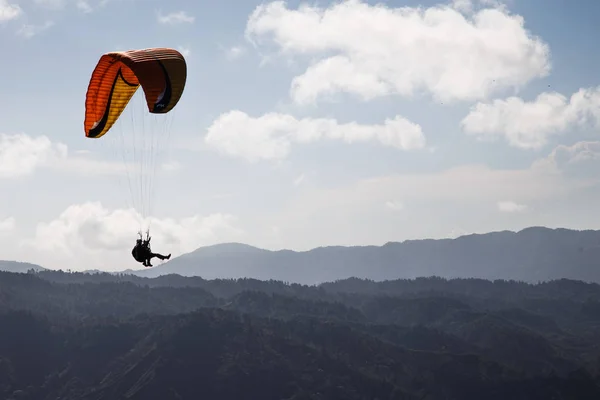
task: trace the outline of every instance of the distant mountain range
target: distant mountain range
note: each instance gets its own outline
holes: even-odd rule
[[[237,243],[222,244],[200,248],[152,268],[135,271],[131,270],[123,272],[145,277],[175,274],[186,276],[200,276],[206,279],[248,277],[263,280],[271,279],[306,284],[311,284],[353,277],[380,280],[436,276],[451,278],[511,279],[533,282],[564,278],[600,283],[600,231],[592,230],[581,231],[532,227],[516,232],[506,231],[467,235],[454,239],[430,239],[388,243],[382,246],[360,246],[348,247],[338,246],[322,247],[300,252],[288,250],[271,251]]]
[[[270,251],[238,243],[229,243],[203,247],[151,268],[139,270],[128,270],[120,272],[145,277],[154,277],[170,274],[178,274],[184,276],[200,276],[206,279],[247,277],[262,280],[270,279],[296,283],[311,284],[354,277],[374,280],[407,279],[424,276],[438,276],[448,278],[472,278],[517,280],[533,282],[564,278],[600,283],[600,231],[592,230],[581,231],[532,227],[516,232],[506,231],[467,235],[454,239],[430,239],[388,243],[382,246],[356,246],[350,247],[336,246],[322,247],[300,252],[289,250]],[[0,262],[0,269],[16,272],[24,272],[28,269],[42,267],[24,263]]]

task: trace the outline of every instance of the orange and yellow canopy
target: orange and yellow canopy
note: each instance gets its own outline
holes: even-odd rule
[[[183,93],[187,75],[187,67],[184,57],[177,50],[166,48],[153,48],[147,49],[107,53],[102,56],[93,72],[89,84],[85,104],[85,116],[84,127],[86,136],[90,138],[98,138],[104,135],[113,125],[127,105],[140,85],[144,91],[149,112],[157,114],[169,112],[177,104]]]

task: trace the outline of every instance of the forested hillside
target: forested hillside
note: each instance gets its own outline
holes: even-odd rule
[[[149,280],[131,275],[89,274],[43,271],[26,274],[0,272],[0,399],[21,399],[333,399],[600,399],[600,286],[569,280],[560,280],[536,285],[509,281],[428,278],[379,282],[351,279],[314,286],[292,285],[277,281],[239,280],[208,280],[171,275]]]

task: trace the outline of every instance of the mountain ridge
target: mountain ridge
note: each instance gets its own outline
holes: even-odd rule
[[[126,271],[139,276],[152,277],[169,274],[178,274],[184,276],[200,276],[210,279],[238,278],[273,279],[298,283],[310,284],[354,277],[377,280],[383,280],[435,275],[445,277],[474,277],[488,279],[519,279],[531,282],[561,278],[568,278],[586,281],[600,282],[600,272],[597,267],[600,256],[600,231],[533,226],[517,231],[508,230],[464,235],[456,238],[430,239],[413,239],[402,241],[391,241],[382,245],[334,246],[322,246],[303,251],[287,250],[269,250],[234,242],[198,248],[151,269]]]
[[[16,261],[12,260],[0,260],[0,271],[12,272],[19,273],[25,273],[32,269],[36,271],[42,271],[48,269],[39,265],[27,262]]]
[[[453,238],[441,238],[409,239],[402,241],[389,241],[381,245],[342,245],[320,246],[306,250],[277,249],[270,250],[239,242],[227,242],[201,247],[148,269],[128,269],[109,273],[153,277],[172,274],[187,276],[201,276],[208,279],[237,278],[271,279],[309,284],[354,277],[377,280],[384,280],[424,276],[461,277],[472,277],[488,279],[518,279],[531,282],[563,278],[567,278],[592,282],[600,282],[600,230],[581,230],[531,226],[517,231],[506,230],[468,234]],[[15,272],[26,272],[30,269],[40,270],[44,267],[33,264],[10,261],[0,261],[0,269]],[[87,270],[83,272],[103,272]]]

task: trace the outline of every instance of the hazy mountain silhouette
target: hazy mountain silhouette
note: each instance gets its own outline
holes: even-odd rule
[[[14,272],[17,273],[25,273],[32,269],[36,271],[41,271],[46,269],[38,265],[24,262],[10,261],[0,260],[0,271]]]
[[[125,272],[147,277],[154,277],[167,274],[177,274],[185,276],[201,276],[207,279],[248,277],[262,280],[270,279],[309,284],[353,277],[377,280],[412,278],[421,276],[460,277],[474,277],[488,279],[512,279],[533,282],[564,278],[595,282],[600,282],[600,231],[588,230],[584,231],[532,227],[516,232],[506,231],[468,235],[453,239],[430,239],[388,243],[382,246],[360,246],[348,247],[338,246],[322,247],[300,252],[288,250],[269,251],[238,243],[232,243],[203,247],[148,269]]]

